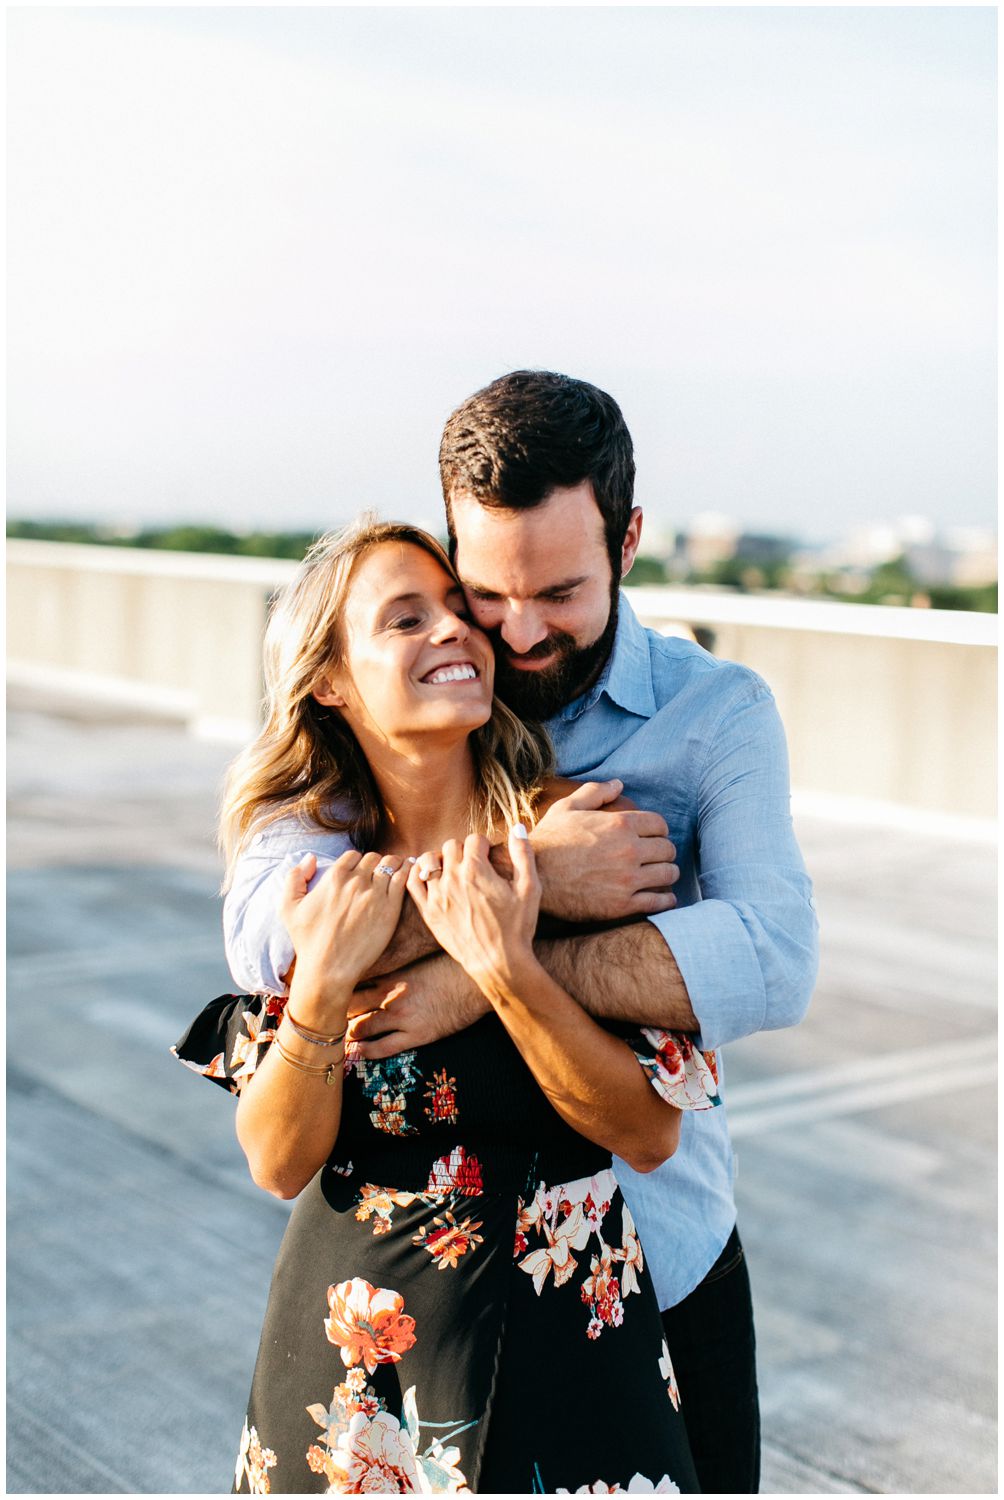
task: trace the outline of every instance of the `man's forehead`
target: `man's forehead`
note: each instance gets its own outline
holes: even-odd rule
[[[530,596],[569,587],[604,570],[607,557],[603,519],[592,495],[568,491],[556,492],[538,506],[519,510],[502,510],[483,506],[471,496],[454,495],[452,509],[456,545],[456,563],[464,583],[472,587],[513,596]]]

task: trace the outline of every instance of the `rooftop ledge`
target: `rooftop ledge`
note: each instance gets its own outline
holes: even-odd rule
[[[683,621],[693,625],[753,625],[768,628],[993,647],[999,638],[997,614],[861,604],[826,600],[809,600],[769,594],[743,594],[709,587],[668,585],[628,588],[634,611],[648,623]],[[11,539],[7,543],[8,560],[17,566],[204,580],[248,584],[275,590],[290,581],[298,564],[287,560]]]

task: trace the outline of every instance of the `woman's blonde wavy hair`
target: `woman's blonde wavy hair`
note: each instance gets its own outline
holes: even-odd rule
[[[311,547],[290,584],[273,601],[264,638],[264,726],[255,740],[231,765],[223,791],[218,838],[227,863],[224,891],[230,886],[236,861],[255,832],[279,818],[296,816],[306,825],[347,833],[362,850],[378,848],[386,833],[386,814],[368,764],[353,733],[337,710],[322,707],[311,694],[331,668],[344,660],[343,612],[357,560],[384,542],[403,542],[423,548],[459,584],[448,555],[431,535],[409,524],[379,521],[367,514],[345,529],[324,535]],[[475,773],[469,826],[495,839],[512,821],[534,822],[538,790],[553,766],[553,752],[543,729],[522,722],[496,698],[489,721],[470,734]]]

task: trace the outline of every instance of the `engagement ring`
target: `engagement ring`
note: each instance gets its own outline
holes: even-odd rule
[[[394,868],[385,864],[381,864],[376,867],[375,874],[382,875],[392,876],[395,872]]]

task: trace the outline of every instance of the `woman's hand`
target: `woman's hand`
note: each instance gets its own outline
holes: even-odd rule
[[[472,834],[462,844],[453,839],[444,844],[441,855],[431,850],[420,856],[408,875],[408,891],[431,933],[445,950],[487,994],[500,978],[533,957],[532,943],[540,905],[540,889],[533,852],[522,825],[515,825],[508,838],[513,874],[511,882],[496,873],[490,862],[488,840]]]
[[[348,850],[339,857],[309,891],[308,886],[316,870],[316,857],[310,854],[289,872],[279,912],[292,938],[296,959],[290,994],[311,1007],[335,1003],[340,1019],[354,987],[387,946],[398,922],[406,889],[408,868],[400,857]],[[297,1017],[309,1025],[306,1015],[297,1010]]]

